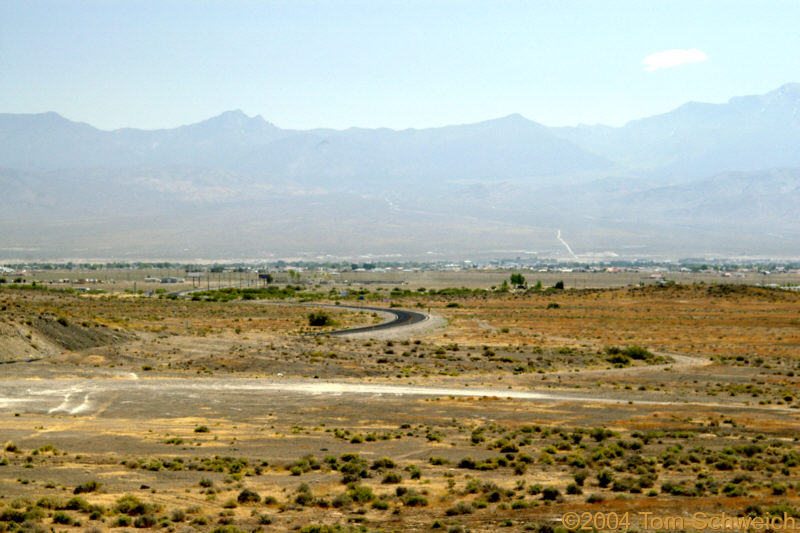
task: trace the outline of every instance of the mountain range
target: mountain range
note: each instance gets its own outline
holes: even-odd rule
[[[800,258],[800,84],[789,84],[763,95],[737,97],[724,104],[690,103],[664,114],[633,121],[621,127],[585,126],[551,128],[517,115],[471,124],[425,129],[288,130],[235,110],[201,122],[172,129],[104,131],[51,113],[0,115],[0,259],[80,257],[245,258],[302,256],[312,258],[367,256],[458,258],[525,253],[530,256],[569,258],[564,246],[555,237],[559,229],[581,259],[609,257],[763,256]]]

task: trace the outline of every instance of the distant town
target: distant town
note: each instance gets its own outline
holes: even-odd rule
[[[593,263],[536,261],[513,258],[487,261],[433,262],[360,262],[320,263],[304,261],[281,261],[258,263],[174,263],[170,262],[24,263],[0,265],[0,284],[45,284],[51,286],[70,287],[79,292],[145,292],[152,295],[189,289],[276,284],[317,285],[408,285],[415,289],[424,286],[465,286],[496,290],[510,273],[519,272],[528,277],[531,283],[562,283],[565,288],[590,288],[671,283],[739,283],[800,291],[800,262],[734,262],[719,260],[689,259],[671,262],[614,261]]]

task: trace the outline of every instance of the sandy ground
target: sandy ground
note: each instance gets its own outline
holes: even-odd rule
[[[87,511],[64,510],[81,525],[55,524],[54,508],[45,508],[34,523],[58,531],[128,530],[113,507],[126,493],[162,507],[151,514],[168,530],[209,530],[230,524],[242,531],[287,531],[331,523],[353,531],[528,531],[559,524],[565,512],[652,512],[661,517],[694,513],[766,514],[773,507],[800,514],[800,460],[797,361],[791,355],[799,309],[794,299],[770,300],[738,293],[706,305],[701,294],[685,305],[683,293],[658,303],[657,295],[603,294],[548,296],[528,301],[505,297],[487,301],[433,302],[434,319],[381,339],[310,337],[304,319],[308,310],[300,306],[109,301],[11,298],[2,293],[14,316],[11,338],[25,351],[0,368],[0,510],[34,508],[41,497],[65,502],[79,484],[97,480],[102,488],[81,496],[104,510],[92,519]],[[612,323],[626,335],[653,334],[651,316],[673,308],[685,314],[663,327],[657,342],[667,347],[695,345],[696,351],[654,350],[663,362],[611,368],[602,349],[617,331],[587,339],[578,334]],[[343,465],[355,455],[366,465],[354,484],[368,488],[377,499],[347,503]],[[741,325],[761,362],[721,358],[727,338],[738,354],[746,350],[725,319]],[[244,488],[273,499],[254,504],[236,502]],[[337,316],[351,324],[374,323],[375,317],[341,312]],[[47,343],[40,360],[26,361],[34,343]],[[599,476],[606,469],[619,485],[601,485]],[[544,306],[556,296],[563,307],[555,313]],[[297,503],[305,484],[314,503]],[[640,531],[665,528],[645,528],[638,514],[631,527]],[[406,491],[416,493],[427,505],[415,506]],[[582,471],[587,475],[583,487],[570,487]],[[544,499],[543,486],[558,491],[555,499]],[[676,484],[689,492],[674,494]],[[176,510],[187,517],[170,519]]]

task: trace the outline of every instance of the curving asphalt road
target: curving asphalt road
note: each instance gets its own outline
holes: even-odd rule
[[[370,326],[315,333],[315,335],[329,335],[336,336],[390,329],[393,328],[407,326],[428,320],[428,316],[423,313],[408,310],[393,308],[341,305],[321,305],[319,306],[341,309],[349,309],[361,311],[381,312],[393,314],[395,318],[389,321]]]
[[[429,319],[428,315],[419,312],[401,309],[391,308],[347,305],[313,304],[299,304],[314,307],[326,307],[338,309],[350,309],[360,311],[382,312],[392,314],[396,317],[393,320],[370,326],[314,333],[313,335],[328,335],[337,336],[383,330],[413,325]],[[170,296],[185,297],[194,292],[202,292],[208,289],[198,288],[169,293]],[[279,302],[285,305],[290,304],[290,302]]]

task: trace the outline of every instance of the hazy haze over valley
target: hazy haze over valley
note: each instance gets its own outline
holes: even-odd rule
[[[489,256],[570,257],[556,237],[558,229],[581,259],[612,257],[764,256],[800,258],[800,84],[787,84],[766,94],[733,98],[726,104],[687,103],[668,113],[632,121],[621,127],[589,126],[551,128],[517,114],[479,123],[427,129],[284,130],[260,117],[232,110],[204,121],[172,129],[105,131],[52,114],[0,114],[0,225],[0,258],[96,257],[101,258],[156,257],[181,259],[289,257],[326,258],[367,254],[408,258],[460,258]]]

